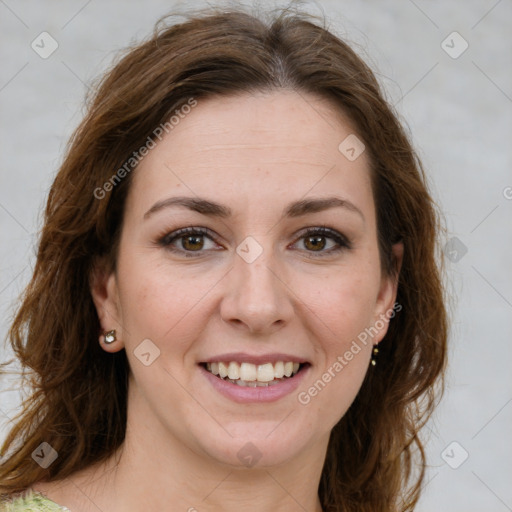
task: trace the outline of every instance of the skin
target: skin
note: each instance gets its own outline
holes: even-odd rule
[[[358,335],[394,307],[397,280],[381,273],[377,239],[375,211],[366,152],[351,163],[338,149],[340,142],[356,131],[329,101],[289,90],[199,100],[197,106],[144,158],[134,175],[125,213],[116,271],[109,274],[98,266],[90,288],[104,330],[117,329],[117,342],[102,346],[108,353],[126,349],[131,370],[126,441],[116,457],[53,484],[33,486],[74,512],[101,509],[113,512],[130,510],[237,511],[321,511],[317,491],[330,433],[354,399],[369,368],[372,346],[384,337],[388,323],[352,359],[306,406],[297,401],[298,392],[309,389],[349,348]],[[282,352],[300,356],[312,363],[308,375],[297,391],[273,403],[238,404],[219,394],[197,368],[200,361],[227,352],[265,353]],[[217,219],[180,207],[163,208],[144,218],[144,214],[157,202],[173,196],[204,197],[232,208],[231,218]],[[285,207],[294,200],[332,196],[344,197],[360,210],[361,215],[346,208],[333,208],[295,218],[280,218]],[[181,255],[157,243],[163,235],[187,226],[210,228],[212,239],[204,236],[200,256],[188,259],[183,253],[198,241],[176,240],[173,245]],[[349,238],[352,248],[328,253],[337,243],[327,235],[320,250],[307,243],[304,228],[326,225]],[[235,249],[249,235],[261,245],[262,253],[252,264],[239,257]],[[161,353],[149,367],[142,364],[133,353],[143,339],[150,339]],[[254,467],[246,468],[236,455],[248,441],[255,445],[262,457]],[[402,245],[395,245],[394,254],[401,261]]]

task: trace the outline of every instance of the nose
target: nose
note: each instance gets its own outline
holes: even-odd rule
[[[268,335],[282,328],[289,323],[294,314],[293,299],[294,295],[286,283],[284,272],[273,258],[271,248],[265,248],[262,253],[256,260],[249,263],[236,253],[233,267],[226,277],[228,281],[224,296],[220,308],[221,319],[239,329],[243,329],[252,334]]]

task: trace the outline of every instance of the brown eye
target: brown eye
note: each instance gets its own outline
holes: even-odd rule
[[[204,245],[203,235],[188,235],[180,238],[182,242],[181,243],[182,247],[186,250],[194,251],[202,249]]]
[[[204,255],[211,250],[218,250],[219,246],[214,241],[208,229],[204,228],[198,228],[190,227],[177,230],[162,237],[158,242],[161,246],[173,252],[178,253],[187,257],[194,257]]]
[[[322,227],[310,228],[301,236],[300,240],[306,253],[315,253],[314,256],[319,257],[327,256],[342,250],[348,250],[352,247],[350,242],[345,236],[333,229],[323,226]]]
[[[163,247],[173,252],[178,253],[187,257],[194,257],[205,255],[212,250],[219,250],[220,245],[216,244],[208,229],[204,228],[195,228],[191,227],[181,229],[165,235],[157,242]],[[313,252],[315,257],[327,256],[342,250],[347,250],[351,249],[351,243],[345,236],[333,229],[325,227],[318,227],[314,228],[310,228],[302,235],[297,243],[302,242],[304,247],[299,248],[310,254]],[[207,243],[211,244],[208,248]]]
[[[316,235],[318,236],[309,236],[305,238],[304,244],[306,248],[314,251],[322,250],[326,245],[325,238],[324,236],[320,236]]]

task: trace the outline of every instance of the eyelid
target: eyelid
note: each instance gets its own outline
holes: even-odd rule
[[[311,254],[313,258],[319,258],[331,255],[340,251],[352,249],[352,244],[349,238],[335,229],[325,225],[317,225],[304,228],[294,235],[295,240],[291,245],[296,245],[299,241],[308,236],[319,235],[326,238],[330,238],[336,242],[337,246],[326,251],[310,251],[304,250],[305,253]],[[190,226],[177,229],[170,232],[166,231],[164,235],[157,238],[157,243],[161,246],[173,252],[181,253],[187,257],[198,257],[210,251],[201,250],[197,251],[187,251],[183,249],[175,248],[171,246],[173,242],[187,236],[198,235],[209,238],[215,244],[219,245],[215,238],[217,236],[210,228]]]
[[[319,234],[336,239],[341,243],[351,247],[351,243],[348,237],[343,234],[337,230],[326,225],[318,225],[305,228],[299,232],[296,236],[303,237],[306,235]]]
[[[170,252],[177,253],[189,258],[199,257],[207,253],[207,251],[187,251],[183,249],[172,247],[172,243],[177,240],[179,240],[187,236],[198,235],[209,238],[214,244],[219,245],[216,241],[213,233],[209,228],[189,226],[189,227],[180,228],[169,232],[157,238],[157,244],[170,251]],[[218,250],[217,248],[212,250]]]
[[[333,239],[338,245],[336,247],[326,251],[304,251],[309,255],[314,255],[309,257],[319,258],[326,257],[330,255],[338,253],[343,250],[352,250],[352,243],[349,238],[335,229],[324,225],[307,227],[299,232],[297,241],[293,245],[308,236],[319,235],[324,237]]]
[[[163,236],[158,237],[158,243],[166,245],[179,238],[188,235],[198,234],[209,237],[213,242],[214,235],[212,231],[207,228],[190,226],[186,227],[177,229],[170,232],[166,231]]]

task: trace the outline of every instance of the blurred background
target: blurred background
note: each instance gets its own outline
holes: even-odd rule
[[[349,42],[375,71],[390,101],[401,115],[428,174],[432,192],[444,214],[449,233],[442,241],[447,259],[447,289],[453,298],[449,372],[445,397],[425,432],[429,464],[423,497],[417,511],[512,512],[512,444],[510,436],[512,421],[512,156],[512,0],[435,1],[431,0],[325,0],[301,3],[304,10],[326,18],[328,28]],[[93,79],[107,69],[118,51],[148,36],[158,18],[169,12],[207,6],[207,2],[100,0],[0,0],[0,275],[0,360],[5,361],[13,354],[3,343],[19,296],[31,276],[42,213],[49,187],[61,161],[67,140],[82,117],[84,99]],[[14,377],[0,380],[0,442],[4,437],[22,399]],[[242,2],[262,9],[283,6],[283,2]]]

